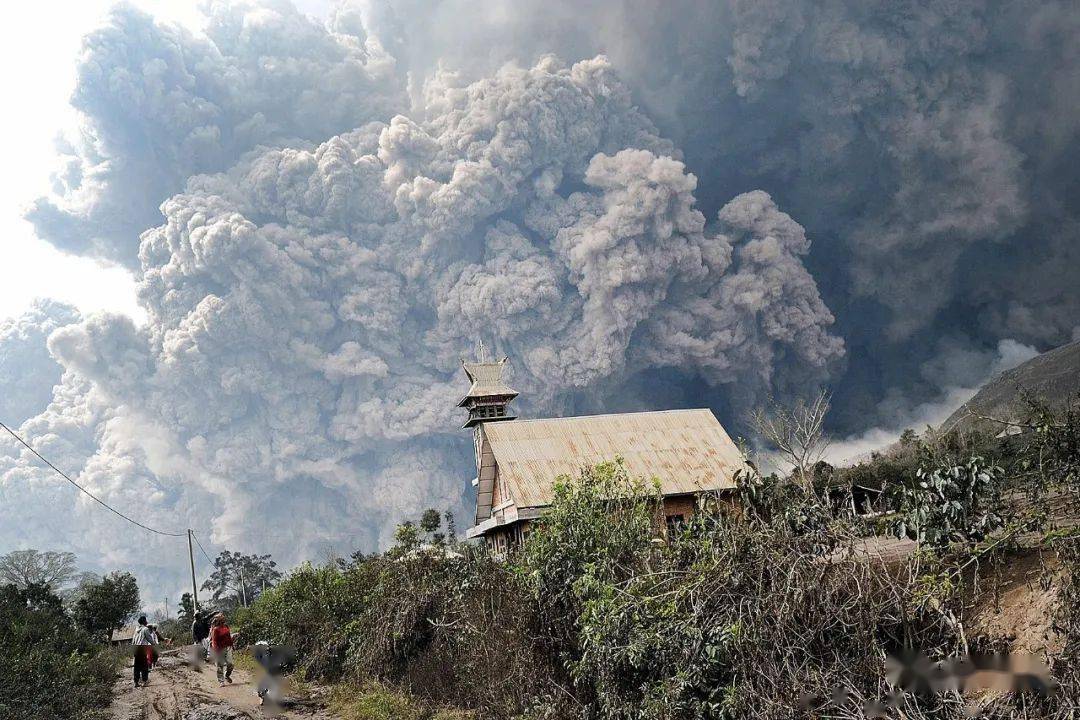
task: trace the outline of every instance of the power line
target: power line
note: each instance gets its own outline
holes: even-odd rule
[[[0,427],[8,433],[50,468],[93,500],[121,518],[147,531],[164,536],[175,537],[183,537],[187,533],[177,533],[159,530],[145,525],[117,510],[94,495],[72,479],[39,453],[30,445],[1,421]]]
[[[214,565],[214,562],[206,552],[194,531],[192,531],[191,535],[194,539],[201,552],[211,565]]]

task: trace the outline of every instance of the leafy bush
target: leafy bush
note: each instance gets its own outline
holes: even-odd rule
[[[845,522],[799,522],[794,519],[820,516],[822,505],[812,493],[801,487],[770,481],[751,484],[753,498],[744,502],[742,513],[700,513],[683,534],[656,548],[644,542],[650,533],[639,531],[638,542],[621,542],[620,571],[603,575],[585,573],[574,594],[585,599],[577,624],[580,659],[571,666],[579,697],[596,717],[621,719],[786,717],[799,712],[799,697],[807,693],[828,696],[833,687],[845,687],[861,697],[874,697],[882,683],[881,652],[912,640],[928,648],[956,649],[956,639],[939,614],[913,612],[912,592],[883,567],[853,560],[828,560],[824,553],[854,541]],[[560,509],[558,496],[551,510],[574,513],[572,504]],[[626,557],[625,549],[633,547],[636,557]],[[783,510],[779,498],[790,504]]]
[[[0,688],[0,716],[6,720],[55,720],[61,718],[79,719],[92,717],[95,710],[107,706],[117,660],[107,647],[100,644],[76,626],[65,612],[59,598],[43,586],[33,585],[21,590],[12,585],[0,587]]]
[[[912,533],[917,540],[939,548],[956,541],[968,542],[982,540],[1002,526],[1001,489],[1003,472],[1000,467],[985,463],[981,457],[971,457],[964,464],[921,467],[916,471],[916,484],[905,489],[902,495],[898,533],[902,536]]]
[[[233,624],[241,630],[246,642],[264,641],[274,644],[289,644],[298,650],[303,672],[310,677],[338,677],[343,673],[348,641],[347,626],[364,610],[366,593],[374,580],[366,564],[359,564],[345,571],[336,564],[319,568],[306,563],[295,570],[283,581],[259,596],[249,609],[236,609]]]
[[[887,693],[884,654],[916,647],[937,658],[959,653],[980,639],[964,636],[963,614],[974,592],[984,592],[971,557],[928,550],[887,566],[859,555],[861,523],[817,488],[749,475],[742,477],[737,512],[704,509],[679,533],[660,542],[657,488],[629,477],[621,465],[611,462],[558,482],[552,503],[523,546],[506,561],[495,561],[484,549],[439,537],[434,513],[399,533],[399,546],[386,553],[320,567],[303,566],[262,597],[241,617],[247,637],[297,645],[309,676],[338,678],[350,682],[360,717],[438,717],[454,708],[473,710],[478,718],[584,719],[773,718],[806,716],[801,698],[827,698],[840,689],[849,697],[829,716],[862,717],[861,703]],[[997,525],[1001,485],[1025,448],[1062,447],[1058,468],[1070,468],[1066,430],[1053,426],[1042,440],[1028,437],[981,456],[969,440],[954,438],[932,445],[907,438],[907,460],[896,465],[907,520],[929,544],[985,538]],[[1076,692],[1041,704],[1000,697],[988,717],[1018,717],[1038,706],[1043,717],[1067,717],[1076,710]],[[966,711],[961,697],[908,698],[901,710],[911,720],[962,718]],[[1075,656],[1078,610],[1062,610],[1058,623],[1070,627],[1067,646]],[[1065,599],[1076,604],[1075,556],[1070,590]],[[1058,540],[1075,545],[1075,534]]]
[[[552,504],[536,525],[514,567],[533,599],[540,639],[549,652],[558,656],[563,666],[572,671],[581,654],[577,646],[579,619],[589,604],[611,584],[626,580],[645,569],[658,528],[659,491],[631,478],[622,463],[612,462],[585,469],[577,480],[568,478],[554,485]]]

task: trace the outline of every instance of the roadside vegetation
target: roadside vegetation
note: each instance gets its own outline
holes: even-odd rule
[[[46,574],[23,574],[0,587],[0,718],[7,720],[53,720],[57,718],[92,720],[108,705],[116,671],[126,652],[113,650],[106,641],[111,631],[121,626],[138,607],[138,590],[133,577],[125,573],[114,573],[102,579],[83,577],[75,588],[63,588],[64,583],[76,576],[73,572],[52,575],[45,562]],[[17,551],[25,555],[36,551]]]
[[[235,623],[247,639],[294,645],[300,652],[300,677],[337,683],[337,709],[348,718],[779,718],[812,716],[856,719],[897,691],[886,678],[886,657],[917,648],[936,660],[983,650],[1010,650],[1010,637],[977,636],[968,622],[973,607],[994,602],[995,577],[1017,555],[1039,553],[1057,593],[1053,626],[1060,650],[1050,661],[1058,691],[1049,697],[1009,693],[969,698],[954,694],[895,694],[883,717],[966,718],[975,699],[983,718],[1072,718],[1080,711],[1080,535],[1057,518],[1079,516],[1080,414],[1074,408],[1054,415],[1033,402],[1027,418],[999,437],[906,436],[902,448],[856,467],[834,471],[809,452],[795,453],[805,462],[787,477],[740,476],[738,509],[718,501],[673,536],[660,539],[655,518],[657,488],[629,476],[618,462],[602,464],[556,486],[554,504],[522,547],[503,561],[482,548],[458,542],[433,511],[401,528],[396,547],[385,553],[301,566],[238,613]],[[917,551],[887,563],[867,558],[867,541],[882,533],[918,541]]]

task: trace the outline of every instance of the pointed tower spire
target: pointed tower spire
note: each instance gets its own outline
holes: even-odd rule
[[[481,339],[478,346],[479,360],[474,362],[462,361],[463,369],[471,383],[470,389],[457,405],[469,410],[469,417],[463,428],[473,427],[481,422],[511,420],[516,418],[508,410],[509,404],[519,393],[507,386],[503,379],[503,374],[508,365],[508,356],[496,362],[487,362],[485,349]]]

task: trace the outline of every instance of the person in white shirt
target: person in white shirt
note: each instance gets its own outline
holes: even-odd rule
[[[140,684],[140,678],[144,686],[148,684],[149,672],[152,661],[153,652],[156,641],[155,637],[147,625],[147,620],[145,616],[138,617],[138,626],[131,642],[134,647],[134,663],[133,667],[134,683],[136,689]]]

